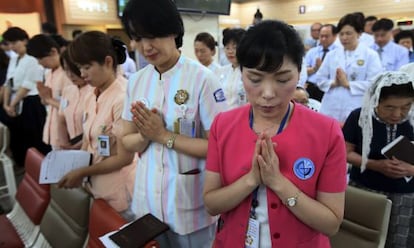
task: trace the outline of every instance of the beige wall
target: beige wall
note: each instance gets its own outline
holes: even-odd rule
[[[229,26],[222,23],[223,20],[231,19],[233,20],[240,19],[240,26],[245,27],[251,24],[256,8],[259,7],[264,16],[264,19],[280,19],[292,24],[308,24],[316,21],[336,23],[344,14],[357,11],[362,11],[366,15],[375,15],[379,17],[388,17],[392,19],[397,19],[409,17],[414,17],[414,0],[263,0],[241,4],[232,4],[231,16],[220,16],[220,27]],[[306,14],[299,14],[299,5],[305,5],[307,10]]]

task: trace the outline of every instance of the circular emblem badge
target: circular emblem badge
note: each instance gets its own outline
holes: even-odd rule
[[[306,180],[312,177],[315,171],[315,167],[313,163],[310,159],[306,158],[300,158],[295,161],[293,168],[294,173],[298,178],[302,180]]]
[[[174,100],[178,105],[182,105],[182,104],[186,103],[186,102],[188,99],[189,95],[187,91],[182,89],[180,90],[178,90],[174,98]]]

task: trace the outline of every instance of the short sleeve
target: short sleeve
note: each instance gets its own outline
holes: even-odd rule
[[[42,67],[38,64],[36,60],[31,60],[27,65],[25,76],[23,81],[21,87],[25,88],[29,90],[33,90],[36,89],[36,82],[39,81],[43,81],[43,75],[44,71]]]
[[[129,121],[132,121],[132,112],[131,114],[130,109],[132,102],[132,93],[133,95],[132,89],[134,88],[133,85],[137,83],[137,73],[133,73],[129,78],[126,90],[125,98],[122,110],[122,119]]]
[[[214,172],[219,172],[220,170],[219,147],[218,148],[217,132],[218,122],[220,115],[219,113],[215,118],[211,126],[210,133],[208,141],[208,148],[206,164],[206,170]]]
[[[344,125],[342,129],[345,141],[355,145],[358,144],[358,138],[361,134],[362,137],[361,130],[361,129],[358,124],[359,117],[360,113],[360,108],[356,110],[352,111],[346,120]]]
[[[346,149],[344,139],[339,125],[336,121],[332,121],[332,123],[329,134],[329,139],[328,150],[320,176],[318,180],[318,191],[332,193],[341,192],[345,191],[347,184],[346,171],[347,167],[346,154]]]
[[[113,134],[117,137],[122,137],[122,120],[121,116],[123,109],[123,101],[122,99],[115,101],[113,108],[113,121],[112,125]]]
[[[208,74],[206,78],[203,86],[200,93],[199,103],[200,113],[200,119],[203,126],[204,130],[208,131],[216,115],[221,112],[227,110],[227,105],[223,89],[222,89],[218,80],[212,73],[213,72],[208,71]]]

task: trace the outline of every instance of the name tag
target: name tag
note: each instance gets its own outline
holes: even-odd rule
[[[258,220],[251,218],[249,218],[249,222],[247,231],[246,235],[245,244],[245,248],[258,248],[259,246],[259,238],[260,224]]]
[[[178,119],[179,127],[179,134],[185,135],[189,137],[195,138],[196,136],[196,132],[195,121],[193,120],[188,119],[184,118],[180,118]]]
[[[98,138],[98,146],[97,144],[98,150],[98,154],[101,156],[110,156],[110,149],[109,136],[105,135],[99,135]]]

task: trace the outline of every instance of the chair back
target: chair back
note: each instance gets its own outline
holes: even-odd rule
[[[35,241],[39,233],[39,225],[43,217],[50,200],[50,186],[46,184],[42,185],[38,183],[41,165],[44,155],[34,148],[29,148],[26,153],[25,166],[25,173],[23,178],[18,187],[16,195],[16,200],[10,213],[6,214],[9,221],[13,226],[21,241],[27,247],[31,247]]]
[[[122,226],[128,222],[117,212],[103,199],[94,199],[91,206],[89,222],[89,238],[87,248],[103,248],[105,247],[98,238],[112,231],[118,230]]]
[[[44,155],[35,148],[29,148],[27,151],[25,161],[25,174],[23,178],[18,187],[16,195],[16,199],[27,215],[35,225],[39,225],[50,199],[50,185],[44,184],[39,184],[39,178],[41,165]]]
[[[337,234],[331,237],[331,242],[332,248],[344,248],[348,247],[359,248],[380,248],[384,247],[388,230],[388,227],[392,202],[384,195],[365,190],[360,189],[352,186],[348,186],[345,196],[345,204],[344,219]]]
[[[90,197],[82,188],[66,189],[59,188],[55,185],[51,185],[51,199],[48,207],[44,215],[40,224],[40,234],[38,239],[36,240],[35,247],[57,247],[62,248],[83,247],[87,238],[89,217]],[[101,218],[105,218],[104,214]]]

